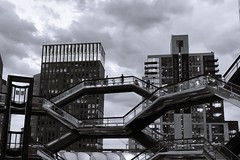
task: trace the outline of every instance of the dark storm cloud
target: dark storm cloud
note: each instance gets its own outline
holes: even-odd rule
[[[96,24],[95,25],[96,21],[92,21],[92,24],[90,18],[89,21],[83,21],[87,23],[84,23],[74,21],[71,25],[69,30],[58,28],[59,29],[53,28],[49,29],[55,33],[62,33],[60,34],[55,34],[54,37],[54,42],[57,43],[75,43],[94,42],[100,42],[105,46],[103,47],[107,47],[111,48],[113,45],[111,40],[111,36],[106,32],[102,32],[99,30],[95,28]],[[98,27],[101,28],[101,26]]]
[[[219,4],[224,2],[224,0],[202,0],[205,2],[212,4]]]
[[[1,1],[0,4],[0,28],[1,36],[5,39],[11,42],[16,43],[23,43],[28,44],[32,43],[33,37],[33,33],[35,33],[37,31],[33,24],[19,18],[14,11],[15,7],[11,4],[7,2],[3,1]]]
[[[240,54],[240,32],[239,27],[233,27],[235,28],[231,28],[231,31],[227,31],[223,33],[218,33],[218,35],[217,35],[212,38],[211,37],[208,44],[206,44],[207,49],[208,48],[214,48],[216,53],[221,54],[232,54],[230,55],[235,56],[236,53]],[[235,32],[232,31],[235,30]]]
[[[46,37],[36,36],[37,29],[35,28],[34,24],[22,19],[16,14],[14,5],[5,1],[0,1],[0,39],[0,53],[2,57],[4,65],[4,74],[8,74],[31,75],[36,72],[30,63],[31,61],[27,63],[26,60],[29,56],[37,55],[40,59],[41,51],[41,45],[46,39]]]
[[[144,36],[151,34],[151,28],[161,28],[163,24],[168,23],[173,16],[180,16],[191,12],[192,7],[190,5],[181,3],[177,1],[172,2],[166,1],[136,1],[133,0],[129,1],[110,1],[87,3],[78,3],[76,9],[85,5],[85,10],[83,10],[83,15],[78,18],[80,19],[75,19],[71,26],[66,30],[52,28],[54,33],[62,33],[55,36],[55,40],[59,42],[74,41],[82,42],[101,41],[106,52],[106,60],[109,60],[123,67],[130,68],[138,72],[133,74],[141,73],[143,62],[146,57],[146,53],[150,51],[145,48],[149,48],[154,45],[149,44],[149,38]],[[155,44],[160,42],[153,41]],[[135,32],[140,31],[142,32]]]
[[[122,22],[125,26],[133,26],[137,28],[144,29],[150,28],[157,24],[164,23],[167,21],[169,21],[172,15],[180,15],[185,13],[189,13],[191,11],[191,7],[190,7],[185,3],[181,3],[178,1],[173,1],[175,2],[165,0],[157,1],[152,1],[151,3],[147,1],[129,0],[131,1],[110,1],[106,3],[104,7],[104,11],[110,16],[117,20],[118,24]]]

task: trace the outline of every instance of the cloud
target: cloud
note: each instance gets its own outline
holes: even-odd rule
[[[0,36],[12,43],[18,43],[27,44],[31,44],[34,39],[33,33],[34,33],[37,31],[33,24],[19,18],[17,14],[16,14],[14,10],[15,8],[13,5],[5,1],[1,1],[0,10],[0,26],[1,24],[0,30],[1,34]]]
[[[240,53],[240,47],[239,49],[240,43],[240,32],[239,27],[235,26],[237,27],[231,28],[230,28],[224,32],[220,32],[214,37],[208,39],[210,39],[208,44],[206,44],[206,47],[212,49],[210,48],[214,48],[216,53],[221,54],[232,54],[234,57],[234,54],[239,53]]]
[[[216,5],[224,2],[224,0],[202,0],[205,2],[210,4],[211,5]]]
[[[146,29],[151,28],[156,25],[169,21],[171,16],[176,14],[180,15],[190,11],[192,10],[189,7],[186,3],[180,3],[177,1],[171,2],[173,1],[168,1],[164,0],[160,1],[153,1],[150,3],[146,1],[131,0],[129,1],[124,0],[122,1],[108,1],[104,7],[104,11],[111,17],[117,21],[117,23],[122,23],[126,27],[133,26],[134,28],[141,29]]]
[[[134,93],[117,93],[115,94],[106,94],[105,97],[105,106],[109,106],[107,107],[105,107],[105,116],[109,117],[118,116],[116,117],[121,117],[123,116],[136,106],[136,105],[142,101],[141,97],[137,95]]]
[[[37,57],[40,61],[41,53],[41,44],[46,41],[48,37],[44,36],[37,36],[37,29],[34,24],[29,21],[23,19],[19,17],[19,16],[16,12],[16,6],[6,1],[0,1],[0,41],[0,53],[1,53],[4,65],[4,79],[9,74],[27,75],[25,76],[33,75],[36,70],[40,67],[36,59]]]

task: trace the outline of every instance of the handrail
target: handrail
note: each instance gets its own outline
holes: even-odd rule
[[[34,141],[34,143],[40,144],[39,145],[37,148],[37,150],[41,152],[41,151],[47,155],[53,158],[56,158],[58,160],[66,160],[64,158],[57,153],[54,153],[47,148],[44,144],[38,141]]]
[[[208,152],[208,156],[210,156],[212,158],[216,159],[216,154],[218,153],[222,155],[223,156],[222,154],[218,152],[217,147],[212,144],[211,143],[210,141],[203,137],[201,138],[204,140],[203,145],[203,149],[207,154]],[[212,153],[215,155],[210,154]]]
[[[208,85],[211,86],[211,90],[217,95],[221,97],[221,98],[225,99],[236,106],[240,107],[240,102],[239,104],[240,98],[240,91],[239,87],[236,87],[236,85],[233,85],[229,83],[227,83],[219,79],[216,79],[212,77],[209,77],[208,80],[209,81]],[[236,101],[232,101],[228,98],[230,98],[238,100],[235,102]],[[225,96],[218,95],[220,93],[225,94]]]
[[[45,109],[46,110],[47,110],[55,115],[59,118],[64,118],[66,120],[76,128],[80,127],[79,126],[80,121],[75,117],[71,114],[66,111],[65,111],[62,109],[61,109],[55,105],[52,101],[42,97],[35,97],[33,98],[37,98],[33,100],[33,103],[38,103],[42,106],[40,107]]]
[[[208,76],[198,76],[186,81],[182,82],[172,85],[167,85],[169,86],[159,88],[148,97],[135,107],[134,108],[131,112],[135,111],[136,107],[140,106],[140,104],[141,104],[157,93],[159,90],[163,89],[164,91],[164,95],[167,94],[166,91],[169,93],[173,93],[177,91],[182,91],[187,89],[194,88],[205,85],[209,85],[213,87],[216,85],[216,86],[220,86],[221,88],[230,86],[229,87],[231,88],[230,91],[236,90],[236,85],[232,85],[221,80],[222,79],[218,79]],[[125,124],[130,121],[127,121],[126,122],[125,116],[123,117],[114,117],[116,118],[110,117],[106,118],[96,119],[96,121],[91,121],[94,119],[89,119],[85,121],[86,120],[80,122],[82,123],[78,126],[87,126],[87,125],[91,126],[93,123],[98,122],[94,125],[109,126],[121,126]],[[122,122],[120,123],[119,124],[119,119]],[[128,115],[129,115],[129,113],[125,114]],[[129,119],[130,120],[133,118],[133,117]],[[134,118],[136,116],[135,114]],[[90,121],[90,125],[89,123]]]
[[[116,117],[114,118],[110,117],[98,118],[83,120],[80,121],[72,115],[67,112],[62,110],[55,105],[51,100],[44,99],[43,103],[44,105],[43,107],[51,111],[53,111],[60,115],[67,120],[73,124],[76,128],[81,127],[88,127],[92,125],[99,126],[111,127],[114,126],[121,126],[125,125],[134,117],[139,113],[146,109],[148,105],[143,106],[144,102],[145,104],[150,103],[152,97],[155,96],[159,97],[159,94],[164,95],[178,91],[187,90],[185,89],[194,88],[203,85],[203,83],[205,76],[199,75],[199,76],[192,78],[189,80],[178,83],[173,84],[163,87],[161,87],[157,89],[153,92],[146,98],[139,103],[132,109],[122,117]],[[130,83],[134,82],[130,81]],[[132,78],[132,77],[133,76],[129,77]]]
[[[210,81],[211,79],[214,80],[218,81],[224,84],[224,86],[230,85],[231,86],[233,87],[231,88],[235,87],[233,88],[238,88],[236,89],[240,91],[240,86],[235,84],[231,82],[226,81],[225,79],[217,78],[216,78],[212,76],[207,75],[207,79],[208,77]]]
[[[235,73],[234,70],[236,70],[240,67],[239,62],[240,64],[240,54],[237,58],[232,64],[229,68],[225,73],[223,76],[227,81],[231,78],[230,76]]]
[[[162,136],[162,139],[164,139],[164,135],[157,131],[148,126],[144,128],[143,131],[145,133],[148,135],[152,135],[150,136],[155,139],[157,141],[159,141]]]
[[[201,76],[203,75],[199,76],[198,76],[185,81],[182,81],[178,83],[169,85],[162,87],[161,87],[156,90],[150,95],[146,98],[143,100],[136,106],[126,114],[124,116],[124,123],[127,124],[132,118],[136,116],[143,111],[147,109],[150,105],[147,105],[143,106],[144,102],[146,104],[150,103],[149,102],[153,96],[158,96],[159,98],[159,93],[162,97],[163,96],[167,94],[178,92],[193,88],[200,87],[206,84],[206,76]]]
[[[55,105],[51,100],[47,100],[46,98],[40,97],[35,97],[38,102],[40,101],[41,106],[49,111],[54,112],[54,114],[57,114],[61,116],[66,120],[72,124],[77,129],[83,127],[92,127],[96,126],[109,127],[118,126],[122,126],[124,125],[122,117],[107,117],[99,118],[83,119],[79,120],[79,119],[75,117],[71,114],[64,110],[63,110]],[[59,119],[59,116],[58,117]]]
[[[199,148],[199,142],[201,142],[201,138],[185,138],[187,139],[182,139],[164,140],[160,140],[157,142],[155,144],[152,148],[148,148],[138,154],[133,158],[131,160],[143,159],[150,158],[148,157],[155,155],[152,153],[157,153],[162,151],[177,150],[196,150],[194,149]],[[203,145],[204,144],[200,145],[203,146]],[[186,142],[188,143],[183,143]]]
[[[116,77],[100,79],[96,79],[84,80],[76,84],[69,88],[58,94],[52,98],[51,97],[51,101],[52,101],[55,103],[59,101],[65,96],[71,93],[73,93],[85,87],[94,86],[109,86],[117,84],[117,85],[122,84],[133,84],[141,86],[142,88],[146,88],[148,82],[145,81],[138,78],[134,76],[125,76],[123,77]],[[152,84],[148,84],[153,88],[158,89],[158,87]]]
[[[239,157],[236,155],[230,150],[225,146],[223,144],[222,146],[218,146],[217,148],[218,152],[220,152],[222,155],[230,160],[240,160],[240,157]]]
[[[96,127],[119,127],[124,126],[123,119],[122,117],[104,117],[102,118],[97,118],[85,119],[81,119],[81,123],[79,124],[79,128],[84,127],[91,127],[89,128]]]
[[[187,151],[185,150],[196,150],[201,149],[206,150],[209,152],[215,151],[212,153],[215,155],[210,155],[214,158],[216,158],[216,154],[218,153],[224,156],[230,160],[239,160],[239,157],[238,157],[231,152],[228,152],[232,155],[230,157],[222,154],[223,153],[219,152],[219,147],[221,146],[215,146],[211,144],[208,140],[203,137],[199,137],[201,138],[188,138],[182,139],[164,140],[160,140],[151,148],[146,149],[138,154],[133,158],[130,160],[142,159],[146,159],[152,156],[156,155],[156,153],[163,151],[161,150],[168,151],[172,150],[176,151],[178,150],[182,151],[181,150]],[[233,157],[235,158],[237,159],[233,159]]]
[[[229,160],[240,160],[240,158],[231,151],[228,148],[221,144],[216,146],[213,145],[213,143],[212,145],[210,141],[203,137],[201,138],[204,139],[204,149],[208,151],[208,152],[212,152],[207,149],[209,149],[214,151],[214,158],[216,158],[216,154],[218,153],[223,156]],[[221,150],[224,149],[226,152],[225,153]]]
[[[156,89],[156,90],[146,98],[139,103],[132,109],[126,114],[122,117],[110,118],[107,117],[103,118],[89,119],[80,121],[72,115],[65,111],[59,108],[50,100],[48,100],[44,98],[42,98],[43,105],[42,107],[52,112],[56,113],[64,118],[68,121],[72,123],[76,128],[82,127],[86,127],[91,125],[100,126],[110,127],[111,126],[122,126],[127,124],[134,117],[138,114],[150,106],[148,105],[143,105],[150,103],[152,97],[154,96],[159,97],[159,94],[163,94],[161,95],[163,96],[167,94],[174,93],[178,91],[182,91],[187,89],[194,88],[204,85],[205,85],[206,81],[206,76],[201,75],[190,79],[186,81],[178,82],[180,83],[170,85]],[[131,80],[130,83],[132,82]]]
[[[101,86],[106,85],[114,85],[114,83],[123,84],[134,84],[139,85],[139,84],[140,83],[136,84],[136,80],[140,81],[143,83],[140,85],[144,86],[147,82],[133,76],[124,76],[126,77],[121,77],[107,78],[108,81],[111,80],[115,80],[115,81],[110,83],[108,82],[106,84],[106,79],[97,79],[102,83],[93,83],[91,82],[96,82],[96,80],[86,80],[76,85],[75,85],[69,89],[68,89],[63,93],[64,92],[61,93],[57,96],[49,100],[42,98],[43,104],[43,106],[42,107],[50,111],[53,111],[58,114],[62,116],[71,123],[78,128],[78,127],[89,126],[89,124],[98,125],[98,126],[102,124],[102,126],[112,126],[113,123],[108,123],[111,121],[110,118],[98,118],[94,120],[96,121],[92,121],[93,119],[81,121],[81,122],[76,118],[72,115],[56,106],[55,103],[59,98],[60,95],[64,94],[63,97],[66,94],[69,94],[70,90],[73,89],[80,89],[81,87],[85,87],[90,85],[95,85],[95,86],[100,84]],[[122,119],[119,117],[113,119],[120,119],[120,123],[118,122],[117,121],[116,125],[120,126],[124,124]],[[99,123],[99,121],[106,121],[107,119],[107,123],[106,124],[102,123]],[[157,87],[151,84],[149,84],[157,89],[159,89]],[[103,83],[103,80],[104,80],[105,83]],[[83,122],[87,122],[88,123],[83,123]]]
[[[85,124],[99,125],[104,126],[119,126],[124,125],[131,120],[131,118],[135,117],[137,113],[144,110],[142,104],[148,100],[160,90],[164,90],[163,94],[166,94],[166,90],[168,90],[170,94],[171,92],[173,93],[177,91],[173,89],[180,86],[179,90],[182,91],[186,89],[188,89],[198,87],[204,85],[211,85],[206,83],[209,79],[210,81],[214,79],[214,80],[216,79],[211,77],[202,75],[190,79],[190,80],[185,81],[175,84],[162,87],[156,90],[150,95],[139,103],[132,109],[122,117],[110,117],[98,118],[82,120],[83,124],[82,122],[81,126],[86,126]],[[225,86],[229,84],[221,80],[217,80],[222,82],[226,85]],[[135,116],[133,116],[128,119],[127,118],[131,115],[133,114],[133,112]],[[236,90],[236,87],[234,87],[234,90]]]

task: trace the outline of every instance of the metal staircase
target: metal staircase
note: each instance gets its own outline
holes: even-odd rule
[[[41,106],[47,113],[60,122],[64,125],[71,129],[72,131],[66,134],[52,142],[47,145],[50,150],[54,152],[64,147],[80,138],[87,137],[91,137],[95,136],[99,138],[100,136],[105,137],[119,137],[128,138],[135,134],[131,134],[128,129],[124,127],[123,117],[119,118],[103,118],[95,119],[79,120],[67,112],[57,107],[53,100],[58,104],[62,104],[66,103],[65,101],[73,100],[76,94],[82,93],[91,92],[92,94],[92,89],[97,88],[102,92],[120,92],[133,91],[143,96],[147,96],[151,95],[149,91],[143,88],[146,86],[146,82],[141,81],[135,77],[127,77],[124,81],[124,83],[111,84],[111,83],[106,84],[93,82],[89,81],[85,81],[84,84],[92,84],[89,86],[83,86],[82,83],[73,87],[54,98],[50,100],[43,98],[39,97],[35,97],[35,102],[40,103],[35,106]],[[143,143],[149,143],[153,141],[149,137],[147,141],[146,139]],[[136,84],[136,80],[139,80],[142,84]],[[145,133],[137,132],[138,133],[148,137]],[[150,100],[156,99],[156,96],[150,96],[153,98]],[[102,88],[104,84],[108,88]],[[152,89],[156,89],[156,87],[152,85]],[[102,134],[103,130],[105,134]],[[115,77],[116,82],[118,82]],[[86,90],[83,92],[84,88]],[[78,135],[75,133],[78,132]],[[96,85],[100,84],[100,86]],[[94,86],[91,85],[94,84]],[[114,88],[114,90],[111,89]],[[93,133],[96,132],[96,134]],[[58,142],[61,141],[61,143]]]
[[[158,87],[152,84],[148,84],[148,82],[142,80],[136,77],[132,76],[126,76],[122,78],[116,77],[103,79],[85,80],[75,85],[50,99],[50,101],[54,103],[56,106],[61,107],[84,95],[93,94],[91,93],[100,94],[128,92],[134,92],[139,95],[143,97],[148,97],[154,90],[158,89]],[[148,89],[147,86],[151,86]]]
[[[163,140],[158,141],[155,145],[154,147],[147,149],[142,152],[138,154],[133,158],[130,160],[156,160],[161,159],[164,157],[186,158],[187,159],[191,157],[191,159],[193,158],[200,159],[205,158],[208,160],[238,160],[240,159],[231,152],[232,151],[227,151],[228,155],[229,156],[227,156],[220,151],[219,146],[213,146],[209,141],[204,138],[189,138],[187,139]]]
[[[79,134],[79,137],[87,137],[91,132],[91,137],[95,136],[98,137],[102,136],[103,137],[133,137],[137,139],[142,141],[142,143],[147,147],[151,147],[154,141],[150,138],[141,139],[138,135],[143,135],[143,137],[149,137],[141,130],[148,126],[145,126],[138,130],[134,128],[133,129],[127,126],[129,121],[135,118],[139,113],[144,112],[147,108],[153,104],[151,101],[160,95],[166,95],[168,91],[169,93],[174,92],[175,85],[161,88],[159,88],[156,90],[145,99],[141,102],[123,117],[91,119],[83,120],[80,121],[76,118],[70,114],[63,110],[58,107],[52,102],[43,98],[39,98],[38,102],[42,102],[42,108],[48,112],[52,116],[56,119],[63,124],[67,126],[71,129],[77,130]],[[59,148],[61,148],[77,138],[77,136],[72,136],[71,132],[60,138],[62,146],[57,145],[57,140],[53,143],[49,143],[48,147],[52,148],[52,151],[56,151]],[[53,145],[60,146],[54,149]],[[190,86],[194,88],[194,85]],[[185,87],[181,89],[186,89]]]
[[[240,86],[239,75],[240,77],[240,54],[225,73],[223,76],[225,80],[225,82],[230,82]]]
[[[240,87],[236,85],[229,82],[225,82],[219,79],[214,79],[216,78],[209,77],[208,80],[209,80],[209,84],[208,86],[210,91],[212,92],[219,97],[229,102],[238,107],[240,107]]]
[[[81,131],[83,136],[90,133],[93,134],[92,131],[98,132],[105,131],[106,134],[111,134],[115,135],[113,131],[117,132],[118,136],[124,134],[119,132],[119,126],[122,130],[124,127],[128,131],[132,132],[131,136],[135,136],[139,134],[145,134],[141,131],[160,116],[167,112],[168,110],[173,109],[173,106],[176,107],[176,103],[182,107],[185,104],[194,103],[198,100],[199,104],[205,98],[209,99],[209,96],[215,97],[214,96],[207,86],[209,85],[207,81],[208,81],[209,77],[205,76],[200,76],[177,84],[171,85],[157,89],[151,94],[136,106],[123,117],[117,118],[111,118],[89,119],[84,121],[82,120],[80,121],[68,113],[64,111],[57,107],[54,103],[47,100],[42,100],[43,105],[43,109],[47,110],[49,114],[65,125],[70,126],[71,129],[77,129],[80,133]],[[145,144],[152,144],[150,139],[149,142],[145,142]],[[126,134],[124,135],[130,134],[125,132]],[[137,136],[136,139],[140,139]],[[155,100],[151,102],[154,98]],[[194,101],[191,100],[194,99]]]
[[[155,120],[160,116],[164,114],[168,111],[177,107],[184,107],[189,106],[192,104],[199,104],[203,102],[211,100],[215,98],[220,98],[224,99],[237,106],[240,107],[240,102],[239,104],[240,96],[236,93],[240,93],[233,84],[230,84],[218,79],[212,77],[206,76],[200,76],[189,80],[157,89],[151,94],[130,111],[123,117],[113,118],[107,118],[80,120],[77,119],[71,115],[57,107],[53,102],[46,100],[42,100],[43,104],[42,107],[51,115],[59,121],[73,129],[77,130],[79,136],[88,137],[90,132],[92,136],[100,137],[100,132],[102,137],[132,137],[139,141],[148,148],[151,147],[154,142],[152,138],[150,140],[148,137],[142,130]],[[77,136],[71,136],[71,132],[64,138],[69,140],[63,140],[61,144],[64,146],[74,140],[68,137],[75,137],[74,139],[77,139]],[[61,101],[65,100],[61,97]],[[55,148],[62,148],[62,146],[58,146],[60,147]],[[51,148],[54,148],[53,144]]]

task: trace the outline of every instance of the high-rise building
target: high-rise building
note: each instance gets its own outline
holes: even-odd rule
[[[40,95],[44,97],[49,99],[69,88],[78,83],[85,80],[92,79],[99,79],[105,77],[104,60],[105,62],[105,53],[101,43],[79,43],[75,44],[60,44],[42,45],[42,58],[40,78],[40,84],[35,84],[36,86],[40,86]],[[77,118],[80,119],[96,118],[103,117],[104,109],[104,95],[93,94],[81,97],[65,106],[61,109],[63,109]],[[34,139],[37,139],[41,142],[45,144],[54,140],[58,138],[67,132],[67,129],[56,121],[49,117],[38,116],[37,120],[37,124],[36,128],[32,127],[32,135]],[[68,147],[69,150],[80,151],[83,149],[97,149],[102,148],[102,139],[82,139]],[[39,79],[36,74],[35,79]]]
[[[220,100],[214,100],[210,102],[199,105],[192,106],[187,108],[173,110],[169,111],[158,120],[152,126],[160,132],[165,135],[166,138],[172,139],[195,138],[204,137],[212,142],[217,143],[224,143],[229,141],[230,130],[237,128],[233,127],[237,123],[231,123],[231,128],[229,128],[228,123],[224,119],[224,111],[223,100],[219,99]],[[171,44],[170,46],[171,54],[157,55],[148,55],[147,60],[145,63],[145,74],[143,78],[145,80],[149,80],[151,83],[160,87],[180,82],[196,76],[210,74],[217,77],[221,77],[221,75],[217,75],[218,69],[217,59],[215,59],[213,52],[205,53],[189,53],[188,35],[173,35],[171,39]],[[135,148],[137,145],[133,143],[130,143],[130,148]]]
[[[4,78],[2,78],[3,72],[3,63],[2,58],[0,53],[0,90],[1,92],[5,92],[6,90],[6,81],[2,79]],[[0,138],[2,133],[3,118],[3,113],[0,113]],[[2,94],[0,97],[0,101],[2,102],[4,100]]]
[[[3,73],[3,61],[1,55],[0,56],[0,91],[3,91],[3,81],[2,83],[3,79],[2,80]]]
[[[34,80],[33,93],[33,95],[38,96],[40,95],[40,75],[42,74],[38,73],[40,74],[36,74],[33,76]]]

